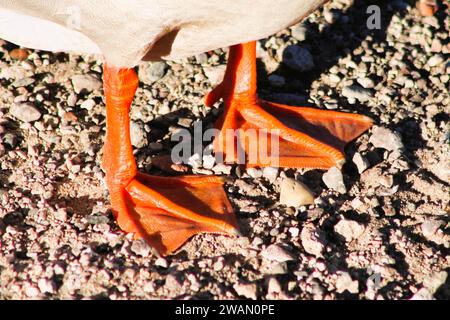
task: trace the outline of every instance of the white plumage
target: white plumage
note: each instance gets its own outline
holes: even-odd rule
[[[264,38],[284,28],[296,23],[327,0],[113,0],[0,0],[0,38],[25,47],[51,51],[73,51],[87,53],[102,53],[108,62],[119,67],[131,67],[136,65],[142,60],[177,59],[222,47]]]

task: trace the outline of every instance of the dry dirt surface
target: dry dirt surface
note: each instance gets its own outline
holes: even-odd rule
[[[193,156],[187,164],[171,165],[167,158],[176,142],[170,140],[173,133],[183,128],[192,129],[195,121],[202,121],[203,129],[211,127],[222,111],[221,104],[209,110],[202,103],[203,95],[221,80],[226,62],[226,50],[218,50],[175,62],[144,63],[138,67],[141,82],[131,112],[133,142],[139,170],[156,175],[197,174],[224,174],[230,179],[225,188],[235,210],[243,236],[236,238],[213,235],[197,235],[171,257],[158,258],[146,244],[120,231],[112,216],[100,162],[105,131],[105,111],[101,80],[101,57],[29,50],[26,60],[21,60],[16,46],[3,40],[0,45],[0,299],[315,299],[450,299],[449,273],[449,199],[450,166],[449,129],[450,17],[444,3],[434,17],[420,17],[412,1],[380,1],[380,29],[367,29],[367,2],[339,0],[315,12],[302,23],[258,42],[258,80],[260,96],[276,102],[361,113],[372,117],[376,125],[346,148],[347,161],[342,170],[334,169],[328,172],[270,168],[262,170],[215,164],[210,157]]]

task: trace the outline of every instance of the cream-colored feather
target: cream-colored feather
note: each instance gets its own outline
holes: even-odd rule
[[[136,65],[142,60],[177,59],[226,46],[264,38],[299,21],[309,13],[328,0],[113,0],[0,0],[0,38],[26,47],[52,51],[73,51],[87,53],[102,53],[108,62],[120,67],[130,67]]]

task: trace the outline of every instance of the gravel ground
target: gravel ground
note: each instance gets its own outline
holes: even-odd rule
[[[335,1],[311,15],[302,23],[259,42],[259,92],[262,97],[281,103],[308,105],[369,115],[377,125],[347,147],[347,162],[341,171],[335,168],[327,172],[269,168],[246,170],[236,166],[214,165],[209,157],[191,160],[187,165],[171,165],[167,159],[174,144],[169,137],[180,128],[192,128],[194,121],[202,120],[204,129],[212,126],[222,108],[205,109],[200,99],[221,79],[226,61],[226,51],[218,50],[176,62],[143,64],[138,68],[141,82],[132,109],[132,131],[138,165],[144,172],[168,175],[183,172],[201,174],[226,174],[230,178],[226,191],[235,209],[244,236],[239,238],[213,235],[196,235],[175,256],[157,258],[147,245],[121,232],[112,217],[100,162],[105,131],[105,111],[101,83],[101,57],[33,51],[24,62],[13,58],[18,54],[11,43],[0,42],[0,299],[77,299],[84,298],[135,299],[173,298],[190,299],[346,299],[450,299],[449,259],[450,159],[448,125],[450,106],[449,86],[450,18],[444,7],[433,17],[420,17],[412,2],[390,1],[388,6],[381,2],[381,30],[367,30],[366,4],[362,1]]]

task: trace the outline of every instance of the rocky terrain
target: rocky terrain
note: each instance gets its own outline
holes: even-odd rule
[[[183,128],[192,129],[194,121],[202,121],[204,130],[211,127],[222,111],[220,103],[210,110],[202,104],[202,97],[221,80],[226,62],[226,50],[217,50],[176,62],[143,63],[138,68],[141,82],[131,112],[132,141],[140,170],[151,174],[174,175],[182,173],[223,174],[229,178],[225,188],[235,211],[244,236],[236,238],[208,234],[195,236],[173,256],[158,258],[145,243],[121,232],[113,219],[100,165],[105,128],[105,111],[101,80],[102,57],[19,49],[11,43],[0,41],[0,299],[350,299],[449,299],[450,241],[450,149],[449,145],[450,83],[450,19],[445,4],[433,17],[421,17],[411,1],[379,1],[381,23],[379,29],[368,29],[366,1],[339,0],[315,12],[303,22],[258,43],[259,96],[276,102],[366,114],[374,119],[376,126],[346,147],[347,162],[341,170],[250,169],[214,163],[213,157],[193,155],[187,164],[170,163],[171,135]]]

